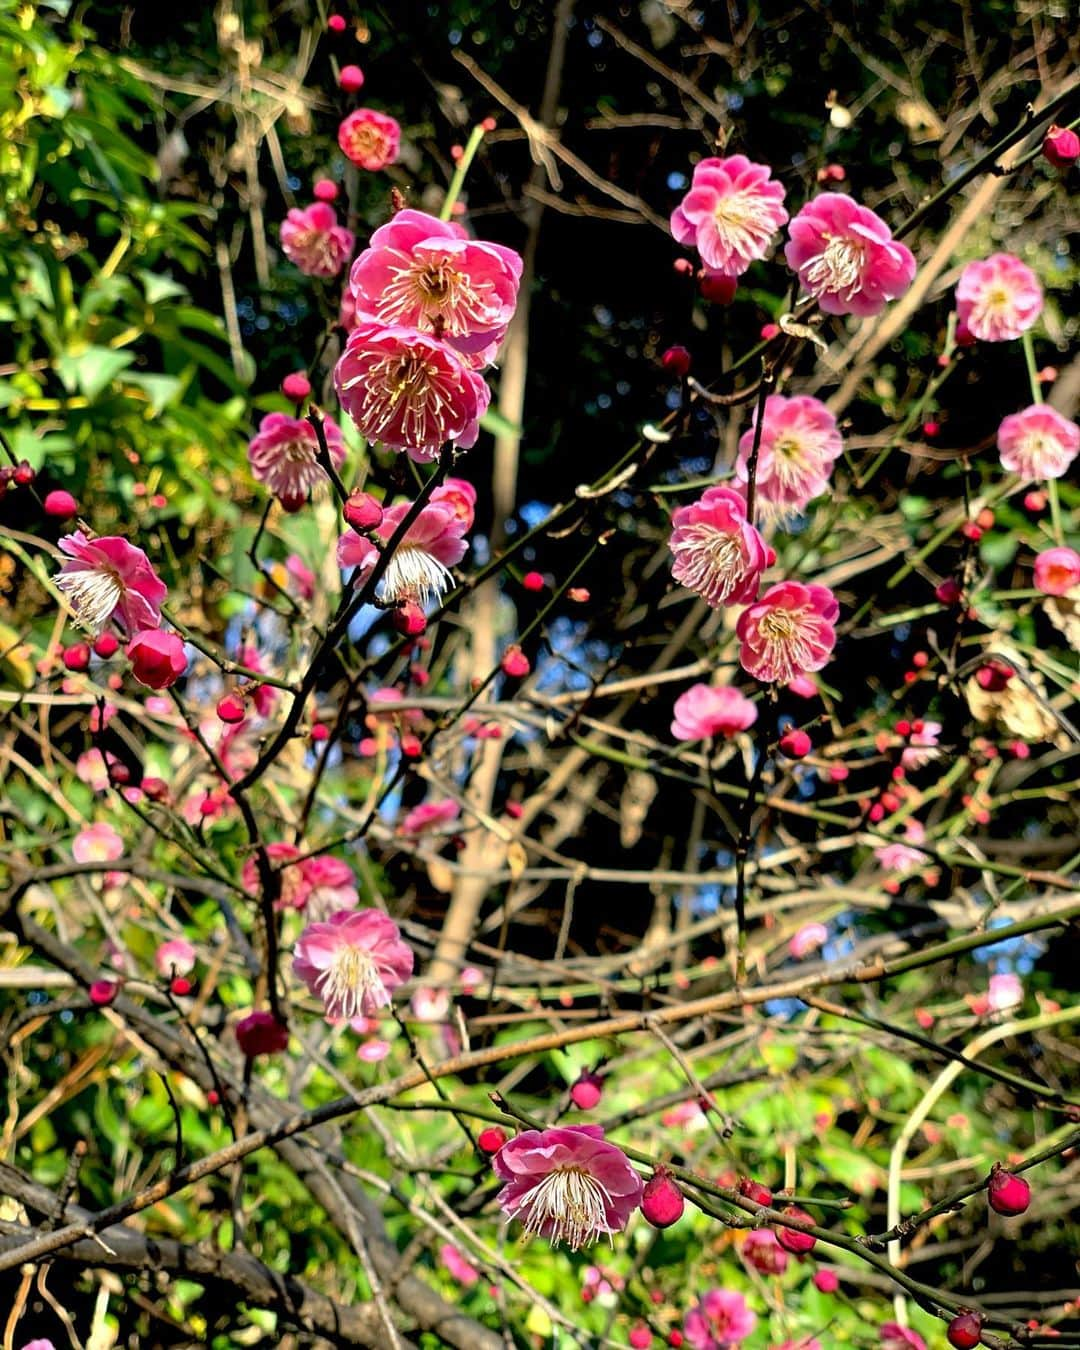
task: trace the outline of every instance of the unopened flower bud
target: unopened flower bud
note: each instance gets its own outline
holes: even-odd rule
[[[84,642],[77,642],[64,649],[62,653],[63,664],[68,670],[77,671],[84,671],[89,665],[91,653],[89,645]]]
[[[360,490],[354,490],[349,496],[343,508],[344,519],[357,530],[368,531],[375,529],[382,521],[384,512],[380,503],[371,495]]]
[[[578,1078],[570,1088],[570,1097],[576,1107],[581,1110],[593,1110],[602,1098],[603,1080],[595,1073],[588,1070],[582,1070]]]
[[[660,358],[662,366],[680,378],[684,378],[688,374],[691,367],[691,354],[685,346],[679,345],[674,345],[665,350]]]
[[[502,658],[501,667],[505,674],[514,678],[522,678],[530,673],[531,667],[527,657],[518,645],[512,644],[507,649]]]
[[[1056,125],[1050,127],[1045,136],[1042,148],[1044,157],[1056,168],[1069,168],[1080,156],[1080,138],[1074,130]]]
[[[236,724],[242,722],[246,716],[246,708],[243,700],[238,694],[232,693],[224,696],[217,704],[216,712],[219,719],[226,724]]]
[[[813,1249],[817,1240],[814,1235],[801,1230],[777,1225],[776,1234],[779,1244],[793,1254],[804,1254]],[[797,1222],[813,1223],[813,1218],[805,1210],[793,1205],[788,1205],[781,1211],[784,1216]]]
[[[341,89],[348,93],[357,92],[364,84],[365,78],[360,67],[354,64],[350,64],[341,68],[338,81]]]
[[[64,490],[57,489],[47,493],[43,503],[46,514],[58,519],[67,519],[77,515],[79,508],[78,503],[72,494]]]
[[[305,372],[293,372],[283,378],[281,385],[281,391],[290,401],[301,402],[311,394],[311,384]]]
[[[507,1140],[507,1132],[500,1126],[487,1126],[477,1135],[477,1142],[480,1149],[489,1154],[495,1154]]]
[[[778,747],[790,758],[801,758],[808,754],[813,746],[810,736],[804,731],[800,729],[790,729],[781,736]]]
[[[645,1185],[641,1205],[642,1212],[647,1221],[656,1228],[663,1229],[672,1225],[682,1216],[685,1206],[685,1200],[682,1192],[669,1169],[663,1166],[658,1166],[649,1182]]]
[[[964,1311],[955,1316],[949,1323],[947,1329],[947,1337],[949,1344],[959,1350],[972,1350],[980,1344],[983,1319],[976,1311]]]
[[[258,1055],[278,1053],[287,1050],[289,1038],[288,1028],[269,1011],[253,1011],[236,1024],[234,1031],[239,1047],[246,1058],[253,1059]]]
[[[425,631],[427,624],[427,618],[421,606],[414,601],[408,600],[392,611],[392,623],[396,630],[403,635],[411,637],[419,635]]]
[[[1000,1164],[995,1164],[987,1183],[989,1205],[999,1214],[1010,1217],[1019,1215],[1025,1212],[1029,1206],[1031,1197],[1031,1189],[1027,1181],[1021,1177],[1004,1169]]]

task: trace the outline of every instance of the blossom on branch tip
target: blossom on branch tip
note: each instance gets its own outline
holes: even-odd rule
[[[381,909],[365,908],[334,913],[326,921],[308,924],[295,945],[293,971],[323,1003],[326,1017],[348,1019],[359,1015],[372,1016],[391,1003],[392,992],[412,975],[414,959],[412,949],[403,942],[397,925]]]
[[[144,551],[118,536],[89,538],[80,530],[59,539],[58,547],[68,558],[54,579],[57,588],[64,594],[78,624],[96,637],[112,619],[131,636],[145,629],[157,629],[161,621],[161,606],[167,596],[167,588],[155,572]]]
[[[186,672],[188,662],[183,641],[178,635],[161,629],[143,629],[136,634],[127,647],[126,653],[132,665],[132,673],[137,681],[150,688],[158,690],[170,687]]]
[[[493,1169],[504,1184],[497,1197],[506,1219],[519,1219],[527,1237],[546,1237],[553,1246],[562,1242],[574,1251],[624,1229],[643,1197],[644,1183],[620,1148],[604,1140],[600,1126],[576,1126],[524,1131],[506,1143],[493,1158]]]
[[[458,802],[449,798],[424,802],[410,810],[402,821],[398,832],[404,836],[415,837],[456,821],[460,816],[461,809]]]
[[[700,595],[712,608],[748,602],[757,595],[761,575],[767,564],[767,550],[761,535],[746,518],[746,501],[740,492],[725,486],[709,487],[698,501],[674,511],[669,547],[674,556],[672,573],[675,580]]]
[[[997,433],[997,443],[1003,467],[1016,473],[1026,482],[1059,478],[1064,475],[1080,450],[1080,427],[1047,405],[1035,404],[1003,418]]]
[[[315,429],[307,420],[276,412],[263,416],[257,433],[249,442],[248,457],[254,478],[266,486],[288,513],[296,512],[303,506],[309,494],[327,481],[326,471],[318,461],[319,445]],[[330,459],[336,471],[347,457],[341,429],[331,417],[323,417],[322,424]]]
[[[709,157],[696,163],[690,189],[671,215],[671,232],[678,243],[696,247],[707,269],[734,279],[747,270],[751,263],[765,256],[777,230],[789,219],[783,204],[786,189],[771,178],[770,166],[754,163],[741,154],[725,158]]]
[[[822,193],[805,204],[791,222],[784,257],[797,274],[804,290],[816,299],[825,314],[867,316],[878,314],[887,302],[903,295],[913,281],[917,264],[909,248],[894,239],[886,223],[872,211],[842,193]]]
[[[811,501],[827,490],[833,465],[842,452],[843,444],[835,417],[823,403],[811,396],[770,395],[766,400],[755,479],[756,500],[768,509],[767,514],[778,519],[800,513]],[[734,471],[737,481],[747,484],[749,463],[753,449],[755,430],[752,426],[740,438]]]
[[[785,581],[773,586],[756,602],[743,611],[735,626],[740,643],[739,660],[744,670],[759,680],[784,684],[799,675],[822,669],[829,661],[835,642],[835,622],[839,614],[839,607],[832,590],[819,584]]]
[[[280,228],[281,245],[286,257],[306,275],[331,279],[342,270],[351,255],[355,241],[353,233],[339,224],[336,212],[332,206],[322,201],[317,201],[305,208],[290,208]]]
[[[756,705],[736,689],[729,686],[715,687],[697,683],[679,696],[674,703],[671,733],[676,739],[691,741],[719,735],[729,738],[753,725],[758,715]]]
[[[461,561],[469,547],[463,537],[467,526],[450,501],[429,502],[420,511],[394,549],[382,577],[382,592],[385,602],[409,601],[422,605],[442,595],[454,583],[448,568]],[[357,569],[355,584],[362,584],[367,573],[375,564],[381,550],[372,539],[350,531],[340,537],[336,548],[339,567]],[[374,533],[384,549],[412,508],[412,502],[401,502],[385,510],[381,521]]]
[[[1043,292],[1035,273],[1014,254],[998,253],[984,259],[970,262],[964,267],[956,288],[956,305],[959,329],[965,330],[974,339],[986,341],[1003,341],[1018,338],[1036,322],[1043,308]]]
[[[1037,555],[1034,565],[1034,582],[1036,589],[1045,594],[1055,596],[1065,596],[1075,587],[1080,586],[1080,554],[1070,547],[1062,546],[1044,550]]]
[[[442,446],[451,440],[460,448],[470,448],[478,438],[480,418],[490,402],[490,389],[480,375],[447,343],[412,328],[364,321],[354,326],[333,374],[340,401],[366,439],[406,453],[418,463],[436,459]]]
[[[123,855],[124,847],[122,838],[114,828],[106,822],[95,822],[79,831],[72,841],[72,856],[77,863],[108,861],[114,861]]]
[[[359,108],[347,115],[338,128],[338,144],[345,155],[356,167],[371,171],[378,171],[395,162],[398,156],[400,141],[400,126],[393,117],[369,108]]]

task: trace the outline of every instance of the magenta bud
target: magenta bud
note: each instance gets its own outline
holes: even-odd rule
[[[578,1078],[570,1088],[570,1097],[574,1104],[581,1110],[593,1110],[602,1098],[603,1081],[596,1073],[583,1069]]]
[[[96,1006],[102,1007],[107,1006],[114,1001],[119,991],[120,985],[118,981],[103,979],[92,981],[89,987],[89,999]]]
[[[382,521],[384,512],[382,506],[374,497],[360,490],[354,490],[349,496],[343,508],[343,514],[346,521],[357,530],[368,531],[375,529]]]
[[[814,1235],[801,1230],[777,1225],[776,1234],[779,1244],[793,1254],[800,1255],[811,1251],[816,1244],[817,1239]],[[796,1222],[814,1223],[812,1216],[802,1209],[793,1205],[788,1205],[780,1212],[786,1217]]]
[[[968,1310],[960,1313],[949,1322],[947,1329],[947,1337],[949,1344],[959,1350],[970,1350],[980,1344],[983,1319],[976,1311]]]
[[[1027,1181],[1021,1177],[1004,1169],[1000,1164],[995,1164],[987,1183],[989,1205],[994,1211],[1002,1215],[1012,1217],[1024,1213],[1030,1205],[1031,1189]]]
[[[406,636],[413,637],[418,636],[424,632],[427,626],[427,618],[421,606],[414,601],[409,600],[392,611],[392,624],[398,632]]]
[[[738,1190],[741,1195],[756,1204],[764,1206],[771,1206],[773,1199],[773,1193],[769,1188],[751,1178],[742,1178],[739,1183]]]
[[[311,394],[311,384],[305,372],[294,372],[284,377],[281,384],[281,391],[290,401],[301,402]]]
[[[62,655],[63,664],[69,671],[85,671],[89,665],[91,652],[88,644],[84,642],[78,642],[64,649]]]
[[[477,1143],[480,1149],[486,1153],[493,1154],[499,1151],[507,1139],[507,1132],[500,1126],[487,1126],[477,1135]]]
[[[656,1228],[663,1229],[672,1225],[682,1216],[685,1206],[685,1200],[681,1190],[675,1181],[669,1169],[661,1165],[656,1168],[653,1176],[644,1188],[641,1209],[646,1220]]]
[[[829,1294],[836,1292],[839,1285],[839,1279],[837,1274],[833,1269],[824,1268],[816,1271],[813,1277],[813,1282],[818,1292]]]
[[[253,1011],[238,1022],[233,1030],[240,1048],[246,1058],[252,1059],[258,1055],[282,1052],[287,1049],[289,1038],[288,1028],[271,1013],[266,1011]]]
[[[218,702],[216,710],[218,718],[228,724],[235,724],[243,721],[246,715],[246,710],[243,700],[236,694],[227,694]]]
[[[1080,156],[1080,138],[1074,130],[1056,125],[1050,127],[1046,134],[1042,148],[1044,156],[1056,168],[1069,168]]]
[[[339,76],[339,87],[346,92],[356,92],[364,85],[364,76],[360,67],[350,64],[341,68]]]
[[[46,514],[61,519],[67,519],[76,515],[79,509],[78,502],[72,494],[64,490],[53,490],[46,495],[43,503]]]
[[[691,367],[691,355],[687,348],[681,345],[674,345],[663,352],[660,359],[662,367],[671,371],[680,378],[684,378],[688,374]]]

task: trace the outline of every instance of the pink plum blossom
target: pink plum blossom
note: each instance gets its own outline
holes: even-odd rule
[[[285,561],[285,568],[287,575],[300,598],[305,601],[310,601],[315,597],[316,575],[296,553],[288,555]],[[330,455],[333,459],[333,449]]]
[[[907,770],[912,771],[920,769],[938,758],[941,752],[937,749],[942,725],[934,721],[924,721],[917,724],[918,730],[913,729],[908,739],[908,743],[901,755],[901,764]]]
[[[814,499],[826,491],[834,462],[842,452],[843,444],[834,415],[818,399],[805,395],[790,397],[771,395],[766,400],[755,482],[757,499],[778,518],[798,514]],[[739,482],[746,483],[755,434],[753,427],[740,438],[734,476]]]
[[[331,279],[342,270],[351,255],[355,241],[353,233],[339,224],[334,208],[326,203],[318,201],[307,207],[290,209],[280,228],[280,235],[283,252],[305,275]]]
[[[903,877],[924,866],[930,861],[929,855],[916,846],[925,840],[925,827],[917,820],[911,817],[906,823],[904,829],[906,842],[893,842],[880,846],[874,850],[874,857],[885,872],[897,877]]]
[[[400,126],[393,117],[370,108],[359,108],[347,115],[338,128],[338,143],[345,156],[357,167],[370,171],[378,171],[395,162],[398,156],[400,140]]]
[[[324,854],[313,858],[306,859],[299,865],[306,893],[302,907],[312,920],[323,920],[333,913],[355,908],[359,903],[355,874],[347,863],[329,854]]]
[[[95,792],[104,792],[109,786],[110,781],[106,760],[100,749],[95,746],[79,755],[76,764],[76,776]]]
[[[262,418],[258,432],[249,442],[248,457],[254,478],[266,486],[287,512],[295,512],[303,506],[310,492],[326,483],[327,477],[317,458],[319,448],[315,430],[307,420],[274,411]],[[340,428],[332,418],[324,417],[323,428],[334,469],[340,469],[347,455]]]
[[[414,209],[403,209],[371,236],[370,243],[353,264],[349,284],[354,298],[356,320],[414,329],[443,339],[469,359],[470,364],[481,365],[491,358],[505,334],[515,309],[523,259],[506,246],[469,239],[463,227]]]
[[[985,341],[1003,341],[1018,338],[1036,322],[1043,308],[1043,292],[1035,273],[1016,256],[1006,253],[997,253],[985,259],[968,263],[964,268],[956,288],[956,306],[960,327],[969,331],[974,338]]]
[[[761,1274],[783,1274],[789,1262],[789,1254],[780,1244],[774,1231],[767,1229],[754,1229],[748,1232],[740,1250],[744,1260]]]
[[[303,865],[291,865],[293,860],[300,857],[300,851],[296,846],[279,841],[266,845],[266,852],[273,869],[279,875],[280,887],[276,908],[283,909],[303,909],[307,903],[310,887],[305,876]],[[241,877],[243,887],[248,894],[256,894],[260,887],[259,869],[255,857],[249,856],[244,862]]]
[[[361,1043],[357,1050],[357,1057],[368,1063],[381,1062],[389,1053],[391,1048],[390,1043],[383,1039],[377,1038],[370,1038]]]
[[[422,987],[415,991],[409,1004],[413,1015],[420,1022],[441,1022],[447,1017],[451,1004],[451,998],[448,990]]]
[[[451,440],[461,449],[472,447],[478,437],[480,416],[486,411],[491,389],[453,348],[433,336],[402,326],[360,321],[351,331],[333,376],[341,403],[366,439],[406,452],[418,463],[436,459],[443,445]]]
[[[819,922],[810,922],[800,927],[790,940],[789,945],[789,953],[796,959],[802,959],[819,949],[826,941],[828,937],[828,929]]]
[[[347,1019],[360,1015],[371,1016],[391,1003],[392,992],[412,975],[414,959],[412,949],[403,942],[397,925],[381,910],[369,908],[343,911],[333,914],[327,921],[308,924],[295,945],[293,971],[323,1003],[327,1017]]]
[[[686,1315],[683,1328],[687,1343],[695,1350],[732,1350],[754,1331],[757,1321],[756,1315],[748,1307],[742,1294],[734,1291],[715,1288],[708,1291]]]
[[[771,179],[771,169],[737,154],[726,158],[707,157],[695,164],[690,189],[671,216],[671,232],[678,243],[696,247],[707,269],[731,279],[743,274],[754,261],[764,257],[777,230],[789,219],[782,204],[786,193],[782,185]]]
[[[463,524],[463,529],[466,533],[474,524],[477,495],[475,487],[467,481],[454,477],[447,477],[444,482],[435,488],[430,495],[429,502],[433,504],[445,504],[453,510],[455,515]]]
[[[988,997],[989,1010],[996,1012],[1005,1012],[1023,1003],[1024,993],[1022,980],[1015,973],[1007,972],[994,974],[989,978]]]
[[[623,1230],[641,1201],[644,1188],[642,1180],[619,1147],[604,1140],[602,1127],[590,1125],[524,1131],[503,1145],[493,1158],[494,1173],[505,1182],[497,1198],[506,1219],[519,1219],[527,1237],[542,1236],[555,1245],[563,1241],[574,1252],[600,1238]]]
[[[669,548],[674,555],[672,574],[675,580],[700,595],[712,607],[746,603],[757,596],[761,575],[767,564],[767,550],[761,535],[746,518],[746,501],[740,492],[724,485],[707,488],[699,501],[674,510]]]
[[[1074,549],[1062,546],[1044,550],[1037,555],[1034,566],[1034,584],[1039,591],[1047,595],[1065,596],[1075,587],[1080,586],[1080,555]]]
[[[410,600],[423,604],[445,592],[454,583],[448,568],[461,561],[469,547],[463,537],[466,529],[465,521],[457,514],[453,503],[446,500],[434,503],[429,500],[420,511],[395,549],[382,576],[382,591],[385,601]],[[339,537],[337,558],[340,568],[357,568],[355,581],[358,585],[374,565],[381,552],[370,539],[351,530]],[[388,543],[412,508],[412,502],[401,502],[386,510],[375,534],[384,545]]]
[[[124,852],[123,840],[117,831],[108,823],[99,821],[85,827],[77,833],[72,842],[72,854],[75,861],[79,863],[114,861],[122,856]]]
[[[425,801],[408,812],[399,828],[399,833],[408,836],[415,837],[455,821],[459,818],[461,809],[458,802],[449,798],[432,801]]]
[[[898,1323],[891,1322],[881,1325],[880,1350],[927,1350],[926,1342],[920,1335],[909,1328],[901,1327]]]
[[[805,204],[791,222],[785,256],[790,267],[797,272],[802,288],[817,300],[825,314],[851,314],[861,317],[876,315],[888,302],[904,294],[914,278],[916,267],[914,256],[905,245],[894,240],[888,226],[875,213],[842,193],[823,193]]]
[[[823,585],[785,581],[773,586],[755,603],[742,612],[736,624],[736,632],[740,642],[739,658],[743,669],[759,680],[783,684],[802,674],[822,669],[827,664],[835,644],[835,623],[840,608],[831,590]]]
[[[116,621],[128,635],[134,635],[144,630],[159,628],[161,621],[161,606],[167,596],[167,588],[155,572],[144,552],[119,536],[107,536],[90,539],[80,530],[59,539],[58,548],[69,557],[53,580],[65,596],[79,625],[95,636],[100,634],[111,619]]]
[[[186,939],[178,938],[165,941],[157,947],[154,957],[155,966],[160,975],[164,977],[187,975],[193,970],[197,959],[196,947]]]
[[[676,739],[692,741],[721,735],[729,738],[753,725],[758,715],[756,705],[732,686],[715,687],[697,683],[679,696],[674,705],[671,732]]]
[[[1056,479],[1065,474],[1080,449],[1080,427],[1047,405],[1035,404],[1004,418],[998,429],[997,442],[1003,467],[1016,473],[1025,481]]]
[[[439,1249],[440,1261],[454,1279],[460,1284],[467,1287],[476,1283],[480,1277],[480,1272],[474,1267],[469,1262],[453,1244],[445,1243]]]

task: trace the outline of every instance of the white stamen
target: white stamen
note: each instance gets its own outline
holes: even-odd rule
[[[580,1167],[571,1166],[555,1169],[530,1191],[518,1214],[527,1235],[533,1236],[547,1233],[553,1246],[564,1241],[572,1251],[576,1251],[602,1234],[609,1233],[606,1205],[612,1203],[612,1197],[600,1181]]]
[[[100,635],[124,594],[123,586],[116,573],[98,568],[88,568],[80,570],[60,573],[54,580],[58,588],[67,598],[76,622],[94,636]]]
[[[453,585],[453,579],[447,568],[433,556],[422,549],[403,543],[395,551],[384,573],[384,595],[387,600],[409,599],[425,606],[431,598],[438,598]]]
[[[829,239],[823,252],[808,260],[803,270],[804,283],[814,295],[833,294],[846,301],[850,300],[860,285],[865,256],[863,246],[851,237],[835,236]]]
[[[749,255],[767,245],[773,233],[773,227],[762,217],[760,201],[752,192],[735,192],[723,196],[712,214],[721,245],[730,252]]]
[[[331,1014],[347,1019],[366,1014],[365,1009],[388,1006],[390,998],[369,951],[352,945],[343,945],[338,949],[326,970],[321,973],[316,981],[316,989]]]
[[[700,594],[714,609],[726,603],[746,574],[746,561],[741,535],[722,532],[707,524],[700,523],[684,528],[683,538],[671,545],[677,559],[672,573],[679,582]]]

